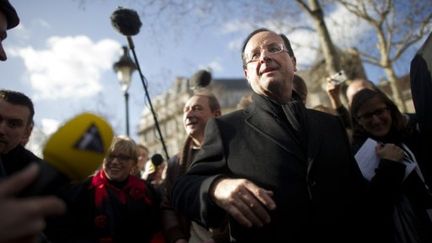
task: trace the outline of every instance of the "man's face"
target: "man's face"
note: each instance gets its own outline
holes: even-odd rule
[[[145,165],[149,158],[148,157],[148,151],[141,147],[138,147],[138,159],[137,166],[139,171],[144,171]]]
[[[246,64],[244,71],[245,76],[253,89],[256,93],[270,97],[276,100],[285,102],[288,101],[291,96],[292,88],[292,80],[297,67],[294,58],[290,57],[286,50],[276,53],[271,53],[271,47],[283,45],[283,39],[277,34],[273,32],[265,31],[256,34],[249,40],[245,48],[244,53]],[[253,55],[259,55],[259,60],[252,62],[248,62]]]
[[[20,105],[16,105],[9,103],[2,99],[0,99],[0,154],[8,153],[9,151],[13,149],[21,143],[21,141],[25,140],[29,137],[31,133],[32,127],[31,123],[29,123],[30,111],[26,106]]]
[[[2,44],[3,40],[5,40],[7,36],[7,21],[6,17],[2,11],[0,11],[0,59],[1,61],[5,61],[7,58],[5,51]]]
[[[188,135],[196,139],[201,140],[204,136],[204,132],[206,124],[208,119],[219,115],[221,111],[212,112],[209,105],[209,101],[208,97],[202,96],[192,96],[186,103],[184,107],[183,114],[183,121],[185,129]]]

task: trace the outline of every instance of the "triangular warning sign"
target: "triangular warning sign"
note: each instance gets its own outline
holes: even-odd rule
[[[104,150],[103,141],[101,135],[97,126],[93,123],[89,127],[86,131],[78,140],[74,145],[74,147],[78,150],[83,150],[95,152],[104,154]]]

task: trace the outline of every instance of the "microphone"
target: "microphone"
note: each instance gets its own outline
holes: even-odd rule
[[[62,186],[72,181],[80,181],[86,178],[95,172],[101,165],[113,137],[113,131],[110,125],[105,120],[100,117],[90,113],[83,113],[68,121],[53,134],[48,140],[43,150],[43,160],[38,163],[40,168],[38,177],[33,184],[24,191],[20,195],[28,196],[53,193]]]
[[[118,8],[118,9],[113,12],[110,18],[111,18],[111,23],[112,25],[117,31],[126,36],[132,36],[138,34],[141,26],[142,26],[142,23],[136,11],[130,9],[119,7]]]
[[[168,153],[163,137],[156,114],[154,110],[148,90],[147,85],[148,83],[141,70],[137,56],[135,50],[135,46],[131,36],[139,33],[139,30],[142,24],[136,11],[129,9],[118,7],[118,9],[113,12],[111,16],[111,24],[117,31],[126,36],[130,50],[132,51],[133,56],[138,72],[140,76],[141,82],[144,88],[145,93],[155,124],[161,142],[167,159],[169,159]]]
[[[150,158],[152,159],[150,159],[154,166],[156,166],[156,167],[163,163],[164,160],[161,154],[157,153],[155,154]]]
[[[209,85],[212,79],[212,76],[210,72],[206,70],[200,70],[194,74],[190,79],[192,88],[193,89],[203,88]]]

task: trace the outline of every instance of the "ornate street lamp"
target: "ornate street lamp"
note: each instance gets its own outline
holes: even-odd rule
[[[129,135],[129,99],[129,95],[128,90],[130,86],[132,79],[131,80],[132,74],[137,68],[136,64],[133,62],[129,54],[129,50],[127,46],[123,46],[123,54],[120,58],[115,64],[114,62],[113,68],[116,73],[122,90],[124,94],[125,102],[126,127],[126,133],[128,137]]]
[[[142,24],[136,11],[134,10],[120,7],[112,13],[111,18],[111,23],[115,29],[127,38],[128,44],[132,52],[137,69],[143,86],[150,110],[154,119],[156,129],[159,135],[160,141],[164,150],[166,157],[167,162],[169,157],[166,145],[163,138],[162,134],[157,117],[152,104],[147,85],[148,83],[141,70],[137,56],[135,51],[135,47],[131,36],[137,35]]]

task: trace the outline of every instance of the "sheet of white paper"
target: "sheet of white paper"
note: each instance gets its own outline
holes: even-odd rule
[[[369,181],[370,181],[375,174],[375,170],[378,166],[380,161],[377,155],[376,154],[376,147],[377,143],[374,139],[368,138],[361,147],[355,155],[355,158],[364,177]]]
[[[380,159],[376,154],[376,148],[377,142],[369,137],[361,147],[355,155],[355,158],[364,177],[369,181],[370,181],[375,174],[375,169],[378,167]],[[406,165],[404,181],[408,176],[416,167],[416,163],[405,161],[401,161]]]

